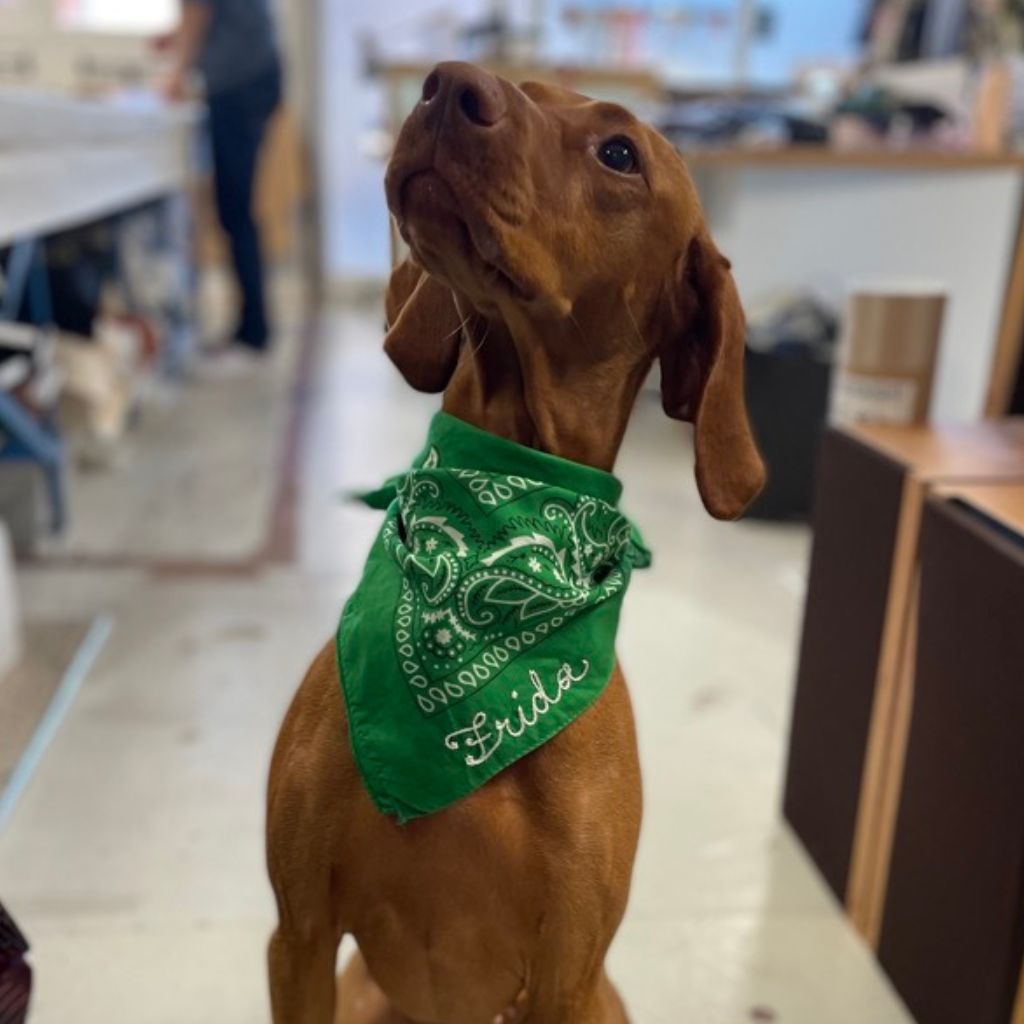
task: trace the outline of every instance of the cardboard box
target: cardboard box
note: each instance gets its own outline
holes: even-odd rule
[[[832,417],[835,423],[875,422],[906,425],[927,423],[946,300],[945,291],[937,288],[892,287],[884,289],[855,289],[850,296],[833,396]]]

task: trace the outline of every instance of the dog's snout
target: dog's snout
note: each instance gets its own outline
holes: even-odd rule
[[[435,105],[443,109],[445,116],[477,128],[490,128],[497,124],[505,115],[507,108],[506,98],[500,80],[485,70],[469,64],[458,62],[447,62],[437,65],[425,80],[422,91],[421,103],[425,105]]]

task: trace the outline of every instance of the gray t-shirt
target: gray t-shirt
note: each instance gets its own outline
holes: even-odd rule
[[[279,59],[275,27],[268,0],[185,0],[205,6],[211,11],[211,23],[197,62],[198,68],[204,77],[208,94],[215,94],[245,85],[277,67]]]

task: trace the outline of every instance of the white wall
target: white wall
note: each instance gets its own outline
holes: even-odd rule
[[[382,89],[362,75],[357,41],[361,34],[371,30],[387,44],[390,31],[405,36],[409,24],[441,8],[468,17],[486,9],[486,0],[375,0],[365,5],[339,0],[324,0],[321,38],[323,77],[320,171],[324,222],[324,260],[327,279],[382,277],[390,267],[388,216],[383,196],[383,164],[358,152],[363,133],[384,126]],[[454,55],[440,52],[434,58],[443,59]]]
[[[320,163],[322,207],[324,212],[324,264],[328,279],[380,277],[389,269],[388,219],[382,191],[383,165],[359,152],[363,134],[384,124],[381,88],[363,77],[359,64],[358,37],[369,29],[392,48],[397,37],[406,42],[410,26],[441,10],[451,17],[471,17],[487,10],[491,0],[377,0],[365,6],[341,0],[321,0],[323,11],[321,38],[323,64]],[[776,32],[772,39],[752,48],[751,75],[761,81],[778,81],[788,76],[793,66],[813,58],[849,59],[855,45],[854,34],[865,0],[768,0],[776,12]],[[678,63],[705,77],[724,77],[731,69],[732,46],[719,47],[719,60],[709,64],[707,40],[694,36],[688,43],[681,37]],[[559,16],[560,0],[548,0],[547,47],[553,53],[579,60]],[[506,4],[514,19],[525,20],[532,6],[529,0],[512,0]],[[455,55],[439,49],[431,53],[431,59],[444,59]],[[421,50],[427,47],[424,39],[419,39]]]
[[[0,0],[0,84],[67,90],[153,84],[158,80],[163,66],[161,58],[153,52],[150,43],[152,32],[121,31],[117,32],[79,31],[60,26],[55,15],[56,0]],[[285,48],[293,68],[299,65],[297,21],[307,15],[309,0],[274,0]],[[103,17],[112,17],[119,5],[134,5],[138,0],[105,0],[96,4],[95,13]],[[33,67],[23,72],[17,70],[20,56],[31,55]],[[161,0],[152,7],[155,13],[166,13],[166,0]],[[292,99],[304,100],[306,90],[292,88]],[[125,10],[127,24],[139,20],[138,14]],[[339,0],[323,0],[326,4],[336,5]]]
[[[126,84],[145,81],[154,71],[154,61],[144,37],[68,31],[57,27],[53,14],[53,0],[15,0],[10,6],[0,7],[0,83],[58,89],[76,89],[89,85],[98,85],[101,78]],[[32,64],[23,71],[19,70],[21,58],[28,55]]]
[[[698,179],[715,239],[733,263],[741,294],[748,300],[766,292],[809,285],[841,302],[851,282],[917,279],[944,284],[949,294],[932,407],[933,419],[967,422],[982,413],[1015,234],[1021,192],[1020,175],[1014,170],[932,171],[858,171],[761,169],[701,171]]]

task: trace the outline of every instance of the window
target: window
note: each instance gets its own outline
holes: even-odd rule
[[[179,0],[54,0],[57,25],[62,29],[123,34],[155,34],[170,31],[177,22]]]

